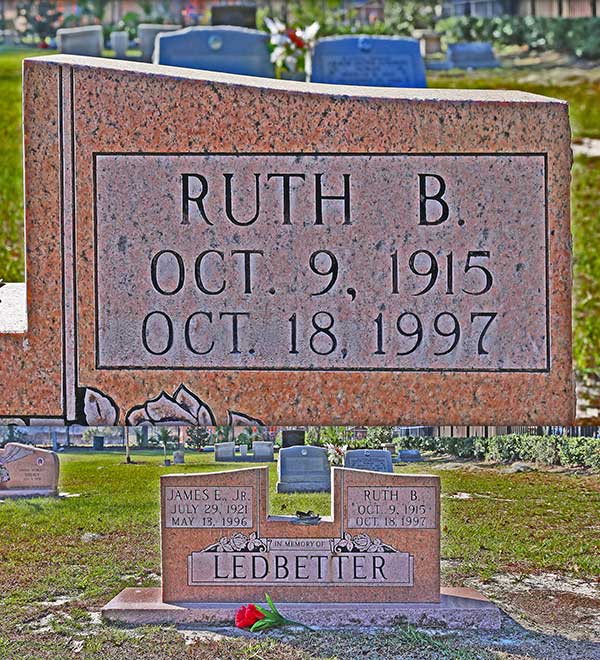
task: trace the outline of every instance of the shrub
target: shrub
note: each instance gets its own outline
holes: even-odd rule
[[[521,460],[546,465],[581,466],[600,470],[600,438],[557,436],[552,435],[542,436],[512,434],[503,436],[496,436],[488,438],[400,438],[401,448],[418,449],[422,451],[432,451],[439,454],[448,454],[463,458],[472,458],[494,462],[509,462]]]
[[[472,41],[489,41],[501,46],[526,45],[532,50],[555,50],[583,58],[594,59],[600,57],[600,18],[562,18],[506,16],[491,18],[483,18],[462,16],[443,19],[436,24],[436,29],[443,34],[447,42]]]

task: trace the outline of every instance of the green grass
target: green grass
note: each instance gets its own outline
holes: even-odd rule
[[[510,67],[503,69],[495,69],[483,72],[442,72],[438,73],[428,72],[428,85],[433,88],[511,89],[515,89],[568,101],[572,135],[576,140],[583,137],[600,138],[600,70],[577,70],[572,68],[558,67],[553,69],[518,67]]]
[[[573,179],[572,190],[572,220],[574,264],[574,354],[577,366],[581,368],[598,368],[600,364],[600,158],[589,158],[579,155],[575,160],[572,172]]]
[[[75,451],[61,454],[60,490],[80,497],[23,500],[0,503],[0,609],[3,618],[0,630],[0,658],[70,658],[74,642],[81,642],[85,658],[135,658],[184,657],[184,644],[172,629],[152,627],[136,629],[135,633],[94,623],[90,615],[126,586],[158,586],[160,578],[159,521],[159,478],[162,473],[215,471],[214,454],[186,453],[186,465],[163,468],[161,452],[134,452],[135,464],[126,465],[123,453]],[[484,580],[497,572],[557,571],[590,579],[600,574],[598,511],[600,507],[600,478],[544,473],[503,474],[494,469],[440,469],[434,463],[404,467],[402,472],[439,473],[442,483],[442,556],[453,567],[445,574],[445,582],[460,585],[471,576]],[[316,655],[302,655],[288,645],[271,640],[258,642],[236,641],[227,645],[229,655],[201,655],[207,651],[198,648],[196,658],[227,657],[231,659],[257,657],[275,644],[278,650],[264,656],[276,659],[343,658],[343,633],[334,646],[331,637],[316,637],[311,643]],[[377,642],[383,648],[396,643],[426,650],[434,658],[497,658],[494,653],[475,655],[468,648],[457,647],[452,640],[440,641],[440,648],[429,647],[437,642],[408,629],[397,629]],[[275,495],[276,467],[270,464],[271,514],[289,514],[310,508],[326,516],[331,512],[328,494]],[[455,499],[448,497],[458,492],[470,493],[473,499]],[[218,469],[238,469],[241,464],[218,464]]]

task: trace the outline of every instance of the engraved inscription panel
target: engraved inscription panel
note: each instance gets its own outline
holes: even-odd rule
[[[348,487],[347,492],[347,528],[355,528],[416,529],[432,529],[436,527],[435,489],[431,487],[393,487]]]
[[[165,528],[251,528],[253,524],[254,506],[253,487],[172,487],[168,486],[164,488]]]
[[[549,365],[544,155],[172,155],[96,154],[94,160],[97,311],[96,360],[98,368],[153,368],[273,370],[448,371],[548,371]]]

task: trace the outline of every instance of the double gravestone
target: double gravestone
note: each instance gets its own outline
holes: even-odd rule
[[[255,426],[264,418],[277,425],[334,424],[344,420],[363,425],[500,423],[509,419],[529,424],[569,424],[574,414],[571,357],[569,190],[570,141],[566,103],[515,92],[396,90],[342,90],[308,87],[180,69],[175,76],[162,67],[55,56],[25,61],[24,101],[28,311],[23,300],[1,324],[0,344],[1,415],[27,423],[39,419],[88,424],[223,424],[240,420]],[[266,590],[278,601],[304,602],[304,622],[337,616],[318,603],[346,603],[345,620],[361,601],[360,615],[370,621],[474,621],[490,615],[490,605],[439,588],[439,484],[437,478],[337,468],[331,516],[314,525],[267,513],[268,469],[261,468],[223,473],[163,477],[161,485],[163,589],[128,591],[105,609],[106,616],[139,621],[231,619],[236,602],[260,599]],[[25,295],[22,287],[6,286],[9,301]]]

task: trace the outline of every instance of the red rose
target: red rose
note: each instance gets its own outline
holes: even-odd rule
[[[264,619],[265,615],[257,609],[254,604],[249,604],[246,606],[241,606],[236,614],[235,621],[235,625],[240,628],[248,628],[258,621]]]
[[[301,49],[305,47],[305,43],[304,42],[296,33],[294,29],[288,29],[287,34],[288,38],[299,48]]]

